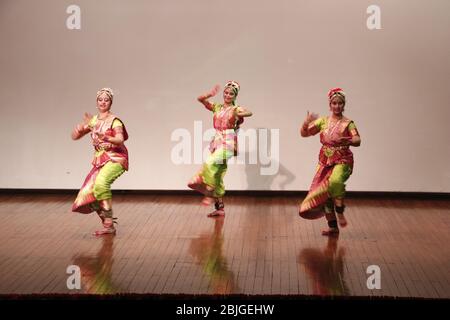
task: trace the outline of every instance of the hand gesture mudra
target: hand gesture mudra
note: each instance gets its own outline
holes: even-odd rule
[[[346,146],[351,145],[352,138],[349,136],[345,136],[343,137],[336,137],[334,140],[334,141],[336,144]]]
[[[93,116],[89,113],[85,112],[83,118],[83,125],[87,126],[91,120]]]
[[[92,119],[92,115],[86,112],[85,112],[83,117],[83,121],[75,127],[78,132],[83,132],[87,130],[89,125],[90,120]]]
[[[313,121],[314,121],[319,118],[318,114],[314,113],[309,113],[311,112],[307,111],[307,115],[305,119],[304,124],[308,124],[312,122]]]
[[[210,97],[212,97],[216,95],[219,91],[220,89],[220,85],[216,84],[218,85],[215,85],[207,95]]]

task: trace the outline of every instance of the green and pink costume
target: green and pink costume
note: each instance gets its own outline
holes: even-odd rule
[[[84,182],[72,207],[72,212],[78,212],[87,214],[100,209],[99,201],[112,198],[111,185],[118,177],[128,170],[128,151],[124,144],[118,145],[113,144],[104,140],[104,136],[114,137],[118,134],[123,134],[124,140],[128,140],[128,134],[122,121],[114,115],[110,114],[106,119],[101,120],[95,115],[89,123],[89,129],[91,133],[92,142],[95,149],[95,154],[92,163],[93,167]]]
[[[301,217],[308,219],[316,219],[325,215],[324,206],[328,199],[344,198],[345,194],[345,183],[352,173],[354,164],[353,155],[348,145],[339,145],[336,141],[342,137],[352,137],[359,134],[353,121],[344,117],[335,123],[330,124],[330,117],[322,117],[310,123],[308,130],[311,132],[320,132],[320,139],[322,146],[319,155],[319,163],[308,194],[301,204],[299,213]]]
[[[192,178],[188,186],[202,193],[206,196],[220,198],[225,194],[225,189],[223,179],[227,169],[227,161],[233,156],[237,155],[238,146],[237,143],[237,133],[239,126],[243,121],[243,118],[237,117],[235,113],[243,110],[237,106],[228,106],[226,107],[222,104],[215,103],[212,107],[212,111],[214,115],[213,121],[216,132],[214,137],[210,144],[210,155],[204,164],[200,172]]]

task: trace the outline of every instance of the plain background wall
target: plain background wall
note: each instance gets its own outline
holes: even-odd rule
[[[307,190],[313,176],[320,144],[318,137],[303,139],[297,133],[308,109],[326,115],[328,111],[326,92],[332,87],[343,87],[348,97],[346,115],[354,120],[362,137],[362,147],[353,149],[355,156],[355,169],[348,185],[348,190],[367,191],[407,191],[450,192],[449,108],[450,94],[450,0],[349,1],[175,0],[140,1],[50,1],[0,0],[0,101],[1,127],[0,188],[79,188],[89,170],[93,152],[89,137],[75,142],[70,139],[70,133],[85,111],[95,113],[95,96],[98,88],[111,87],[116,93],[112,111],[123,119],[129,132],[130,170],[113,185],[117,189],[186,189],[187,180],[200,168],[199,164],[173,164],[171,153],[177,142],[170,139],[174,131],[183,127],[194,135],[194,121],[202,121],[203,130],[212,128],[212,115],[195,99],[217,83],[222,85],[232,78],[242,85],[237,102],[253,111],[254,116],[246,120],[242,130],[253,128],[279,129],[279,173],[272,176],[261,176],[259,165],[231,164],[225,180],[227,189]],[[81,9],[81,30],[70,30],[66,27],[67,7],[76,3]],[[368,5],[377,4],[381,10],[381,30],[369,30],[366,25]],[[214,101],[222,101],[220,93]]]

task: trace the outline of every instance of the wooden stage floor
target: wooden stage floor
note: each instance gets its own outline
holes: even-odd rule
[[[360,197],[348,199],[346,214],[349,224],[336,239],[321,236],[321,230],[327,226],[325,220],[306,221],[298,217],[296,197],[230,196],[226,198],[226,218],[206,218],[210,209],[199,205],[201,197],[196,195],[157,195],[117,194],[114,198],[114,210],[119,222],[117,235],[97,238],[90,234],[100,226],[98,216],[71,213],[70,208],[75,195],[59,194],[2,194],[0,198],[0,294],[60,293],[65,294],[94,293],[213,294],[371,296],[450,298],[450,199],[423,200]],[[67,281],[70,276],[66,270],[72,264],[81,269],[81,289],[68,289]],[[369,289],[367,268],[372,265],[379,266],[381,289]]]

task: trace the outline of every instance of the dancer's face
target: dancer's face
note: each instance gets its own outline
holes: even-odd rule
[[[98,110],[102,113],[107,112],[110,110],[112,102],[108,95],[106,93],[102,93],[97,99],[97,106]]]
[[[343,113],[345,104],[344,105],[344,101],[339,97],[334,97],[330,102],[330,111],[335,115],[340,115]]]
[[[224,102],[227,104],[232,104],[236,97],[233,90],[229,87],[225,89],[223,93]]]

